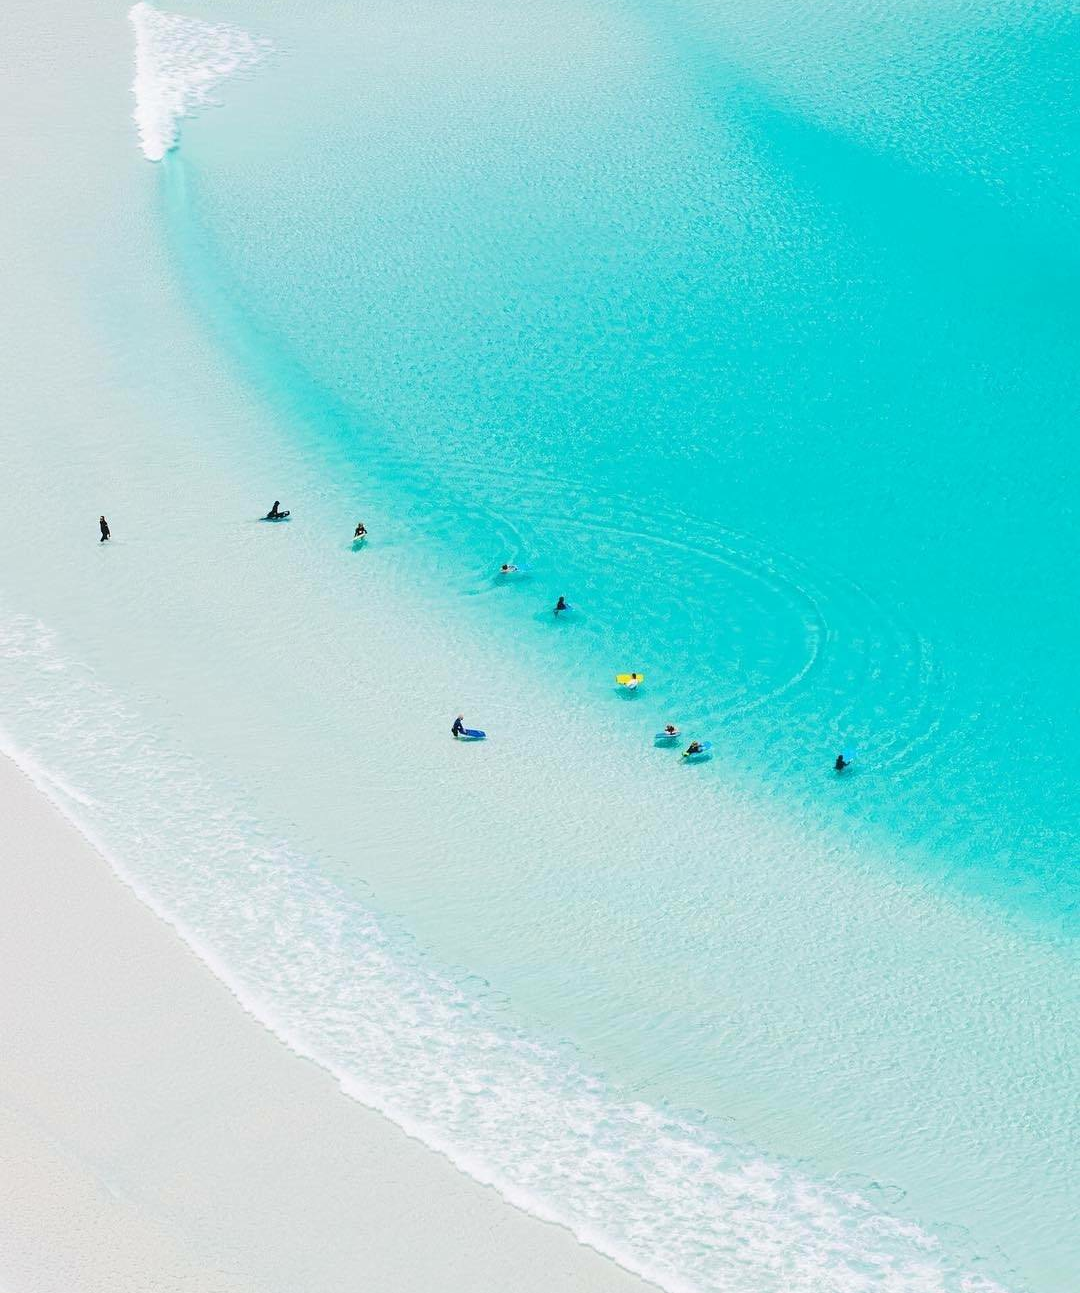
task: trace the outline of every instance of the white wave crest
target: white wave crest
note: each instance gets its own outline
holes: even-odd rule
[[[136,103],[134,114],[142,150],[148,160],[159,161],[178,143],[180,118],[215,102],[212,91],[226,78],[254,67],[272,51],[271,43],[226,23],[211,23],[157,10],[141,1],[128,12],[135,32],[135,77],[132,88]]]

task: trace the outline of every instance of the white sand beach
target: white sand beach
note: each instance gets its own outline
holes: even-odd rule
[[[0,913],[0,1285],[6,1293],[237,1292],[241,1290],[518,1290],[628,1293],[648,1287],[560,1229],[527,1216],[340,1091],[330,1075],[289,1051],[248,1014],[178,938],[111,873],[107,863],[9,759],[0,760],[0,850],[5,898]]]

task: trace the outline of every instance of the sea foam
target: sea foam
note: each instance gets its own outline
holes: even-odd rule
[[[128,13],[135,32],[135,77],[132,88],[136,103],[134,115],[143,154],[152,161],[159,161],[179,143],[179,119],[215,102],[212,94],[220,82],[233,75],[253,68],[271,52],[271,43],[226,23],[212,23],[159,11],[146,3],[137,3]]]

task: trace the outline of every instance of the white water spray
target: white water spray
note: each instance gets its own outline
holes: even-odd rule
[[[136,103],[134,114],[143,153],[151,161],[160,161],[179,141],[179,119],[215,102],[213,92],[224,79],[257,66],[272,51],[271,43],[225,23],[211,23],[157,10],[141,1],[128,12],[135,32],[135,77],[132,88]]]

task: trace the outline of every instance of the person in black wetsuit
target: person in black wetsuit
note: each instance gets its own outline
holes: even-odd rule
[[[280,500],[275,500],[272,508],[265,519],[278,519],[284,515],[280,510]]]
[[[846,759],[843,753],[837,755],[834,765],[834,769],[838,772],[841,772],[850,765],[850,760]]]
[[[357,524],[354,534],[354,539],[361,539],[367,537],[367,529],[362,521]]]
[[[691,742],[684,752],[684,757],[698,755],[696,754],[702,753],[702,746],[697,740]]]
[[[463,719],[463,715],[458,715],[455,719],[452,728],[452,736],[457,739],[464,734],[465,730]]]
[[[99,524],[101,535],[99,542],[103,542],[111,539],[111,532],[107,521],[103,514],[99,518]]]
[[[560,595],[554,609],[554,614],[557,615],[561,612],[569,610],[568,604],[566,602],[565,597]]]

